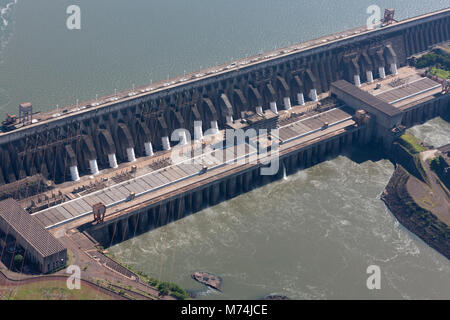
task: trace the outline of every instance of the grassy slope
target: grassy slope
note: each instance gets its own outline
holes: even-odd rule
[[[0,288],[0,295],[1,299],[28,300],[109,300],[112,298],[88,286],[82,285],[80,290],[69,290],[66,285],[66,281],[53,281],[48,281],[38,282],[12,287]]]
[[[436,67],[432,67],[431,69],[430,67],[430,73],[437,76],[442,79],[450,79],[450,71],[447,71]]]
[[[408,133],[404,133],[400,138],[402,144],[413,154],[428,150],[427,149],[421,145],[420,144],[420,140]]]

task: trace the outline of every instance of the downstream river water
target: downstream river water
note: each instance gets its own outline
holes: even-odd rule
[[[200,299],[257,299],[269,294],[281,294],[293,299],[377,299],[381,298],[450,299],[450,265],[449,261],[399,224],[379,198],[395,169],[390,161],[360,154],[352,158],[340,156],[238,197],[112,247],[110,251],[126,264],[159,278],[177,283],[192,291],[197,292]],[[409,131],[428,143],[439,146],[450,142],[450,124],[439,117]],[[223,293],[208,289],[193,281],[189,275],[196,271],[207,271],[223,277]],[[379,265],[382,274],[381,290],[369,291],[366,285],[367,276],[366,271],[369,265]]]

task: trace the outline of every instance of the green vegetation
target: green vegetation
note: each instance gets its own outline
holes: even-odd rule
[[[185,290],[176,284],[168,282],[159,282],[157,286],[157,288],[160,293],[160,295],[170,295],[180,300],[184,300],[189,298],[189,296]]]
[[[414,136],[408,133],[404,133],[400,138],[400,143],[405,147],[406,147],[408,151],[412,154],[416,154],[427,150],[423,145],[422,147],[420,140]]]
[[[80,290],[75,289],[71,290],[68,289],[65,281],[56,280],[49,280],[47,281],[43,281],[10,287],[5,288],[1,290],[2,294],[1,299],[14,300],[106,300],[110,300],[111,297],[95,289],[82,284]]]
[[[450,71],[445,70],[437,67],[431,67],[430,69],[430,73],[433,75],[435,75],[440,78],[443,79],[450,79]]]
[[[416,65],[417,68],[424,68],[434,66],[447,71],[450,71],[450,59],[447,55],[439,54],[433,52],[428,54],[423,55],[420,59],[417,60]]]
[[[443,79],[450,79],[450,58],[448,55],[432,52],[422,56],[421,58],[417,60],[416,65],[417,68],[424,68],[429,67],[431,74]]]
[[[131,267],[119,261],[113,254],[109,253],[103,253],[132,272],[138,275],[142,281],[148,283],[152,287],[156,288],[161,296],[170,295],[175,298],[181,300],[189,299],[190,298],[186,290],[182,288],[178,285],[174,283],[167,282],[161,281],[155,278],[149,276],[143,272],[135,270]]]
[[[433,171],[437,171],[440,167],[441,166],[440,162],[440,158],[439,156],[431,160],[430,161],[430,167]]]

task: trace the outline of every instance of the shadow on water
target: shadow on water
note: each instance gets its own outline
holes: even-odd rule
[[[379,146],[375,145],[366,145],[368,146],[363,146],[351,149],[342,153],[342,156],[346,157],[352,161],[356,163],[360,164],[364,163],[368,161],[375,162],[389,158],[385,153]]]

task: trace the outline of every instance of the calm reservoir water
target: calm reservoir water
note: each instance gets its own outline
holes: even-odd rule
[[[274,292],[294,299],[377,298],[450,298],[450,262],[399,225],[379,198],[394,169],[388,160],[369,158],[356,162],[343,155],[251,192],[110,248],[122,261],[158,278],[175,282],[199,294],[199,299],[255,299]],[[88,0],[76,1],[82,11],[82,30],[70,31],[65,27],[67,6],[76,2],[61,0],[0,0],[0,118],[7,112],[17,113],[17,104],[30,100],[37,110],[47,110],[114,91],[162,79],[208,66],[365,24],[367,17],[366,8],[374,2],[370,0],[316,1],[290,0],[154,0],[150,1]],[[397,18],[401,19],[449,6],[449,1],[381,0],[376,3],[382,8],[394,6],[397,10]],[[431,144],[440,145],[450,142],[450,124],[440,119],[435,119],[410,131]],[[224,280],[222,293],[207,289],[191,279],[190,274],[195,271],[207,271],[220,275]],[[369,291],[366,286],[366,268],[373,264],[380,266],[382,274],[381,290]]]

